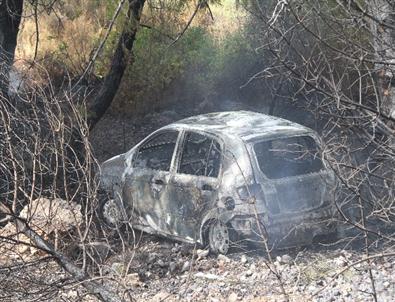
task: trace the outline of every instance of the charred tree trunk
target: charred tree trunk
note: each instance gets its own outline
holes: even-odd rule
[[[370,22],[371,31],[373,38],[373,45],[376,57],[375,59],[377,63],[375,67],[377,74],[377,82],[379,97],[383,112],[390,117],[395,118],[395,3],[387,0],[374,0],[369,2],[371,17]]]
[[[21,17],[23,9],[23,0],[0,0],[0,93],[4,95],[8,95],[9,79],[9,72],[14,60],[15,51],[17,43],[17,38],[19,30],[19,26],[21,21]]]
[[[110,106],[115,96],[127,66],[129,56],[133,47],[139,25],[141,14],[145,1],[146,0],[129,0],[128,17],[128,23],[124,28],[118,41],[117,45],[111,64],[109,73],[106,76],[98,94],[93,101],[88,107],[88,125],[91,130],[105,113]]]

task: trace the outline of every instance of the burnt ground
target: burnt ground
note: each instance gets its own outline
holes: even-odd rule
[[[290,249],[271,253],[272,261],[260,247],[247,249],[233,248],[227,256],[209,254],[207,250],[203,250],[191,245],[182,244],[162,238],[136,232],[136,240],[132,240],[121,247],[120,240],[112,242],[113,253],[100,266],[101,273],[97,272],[93,277],[97,280],[104,280],[109,287],[126,301],[200,301],[221,302],[250,301],[258,302],[279,301],[374,301],[368,268],[370,264],[363,260],[365,256],[359,243],[356,247],[350,245],[349,241],[327,246],[319,245]],[[67,274],[61,271],[54,261],[49,260],[18,270],[19,269],[0,270],[0,295],[4,301],[36,301],[99,302],[97,298],[88,294],[80,284],[69,279]],[[374,279],[378,301],[393,302],[395,297],[395,256],[373,258],[370,265]],[[381,247],[371,251],[372,255],[387,253],[394,255],[394,249]],[[21,286],[25,278],[36,281],[31,289]],[[282,292],[281,286],[286,293],[286,297]]]
[[[107,259],[105,273],[123,282],[119,292],[128,293],[137,301],[287,301],[286,297],[281,292],[281,283],[291,301],[373,301],[371,282],[369,276],[368,265],[366,261],[353,265],[365,256],[361,242],[350,244],[351,238],[335,245],[318,245],[273,253],[271,262],[261,248],[234,249],[226,256],[206,255],[207,251],[199,250],[195,247],[148,235],[143,235],[138,245],[130,243],[127,251],[117,253]],[[160,114],[154,113],[137,120],[116,117],[108,113],[99,123],[92,133],[91,141],[96,155],[100,162],[113,156],[126,151],[155,129],[184,117],[172,110]],[[395,301],[395,295],[395,257],[379,257],[373,259],[370,264],[374,278],[378,301]],[[395,249],[381,246],[375,250],[371,250],[370,254],[394,253]],[[72,291],[65,293],[65,297],[71,297],[76,294]],[[278,277],[272,272],[273,268],[278,271]]]
[[[373,301],[367,261],[352,265],[364,257],[359,244],[354,247],[345,242],[327,246],[321,245],[285,250],[271,253],[272,263],[262,248],[256,246],[249,249],[233,248],[228,255],[213,255],[192,245],[182,244],[152,235],[141,234],[138,244],[130,244],[126,252],[115,254],[108,259],[103,270],[106,275],[119,281],[118,286],[119,293],[127,291],[136,301],[281,301],[287,301],[282,293],[280,283],[284,288],[290,301]],[[395,267],[395,257],[373,259],[371,266],[379,301],[394,301],[395,293],[395,275],[392,273]],[[373,253],[391,252],[382,247]],[[278,278],[273,272],[274,267],[278,274]]]

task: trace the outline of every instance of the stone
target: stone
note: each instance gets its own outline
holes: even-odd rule
[[[238,299],[238,295],[234,292],[233,292],[228,296],[227,301],[228,302],[236,302]]]
[[[175,272],[176,268],[177,268],[177,264],[174,262],[170,262],[169,266],[169,270],[171,273]]]
[[[286,254],[281,257],[281,262],[285,264],[291,264],[293,260],[294,259],[290,256]]]
[[[242,255],[240,260],[242,264],[246,264],[248,261],[247,257],[244,255]]]
[[[115,262],[111,265],[111,270],[118,275],[122,275],[124,270],[124,265],[123,263]]]
[[[201,259],[207,257],[209,253],[209,250],[204,250],[198,249],[196,252],[198,259]]]
[[[208,273],[199,272],[195,274],[195,277],[200,278],[202,278],[210,280],[223,280],[224,278],[220,276],[214,274]]]
[[[150,253],[148,256],[147,263],[154,263],[157,257],[157,254],[155,253]]]
[[[184,263],[182,267],[181,271],[184,272],[188,271],[190,268],[190,263],[191,262],[188,261],[184,262]]]
[[[316,285],[319,286],[324,286],[325,284],[324,280],[318,280],[317,282],[316,280]]]
[[[390,282],[386,281],[383,282],[383,287],[385,288],[389,288],[390,286]]]
[[[141,283],[138,273],[131,273],[126,276],[125,280],[126,285],[134,287],[137,287],[142,285],[142,281]]]
[[[151,301],[153,302],[157,302],[164,301],[169,298],[170,295],[171,297],[171,294],[167,292],[163,291],[161,291],[156,294],[155,295],[152,299]]]
[[[283,262],[282,261],[281,256],[276,256],[276,261],[279,263]]]
[[[251,270],[247,270],[245,273],[245,276],[248,277],[252,276],[253,272]]]
[[[166,267],[167,266],[165,262],[161,259],[160,258],[157,262],[158,265],[162,268]]]
[[[230,258],[227,257],[227,256],[220,254],[217,256],[217,259],[222,261],[226,263],[230,263],[231,262]]]

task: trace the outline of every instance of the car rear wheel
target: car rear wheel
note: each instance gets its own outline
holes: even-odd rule
[[[230,244],[229,233],[228,227],[223,223],[219,221],[216,221],[209,225],[209,232],[208,236],[210,249],[213,252],[217,254],[225,254],[228,252]]]

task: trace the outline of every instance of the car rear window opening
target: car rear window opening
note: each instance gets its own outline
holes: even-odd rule
[[[317,143],[311,136],[298,136],[296,137],[290,137],[275,139],[267,141],[257,142],[254,145],[254,151],[257,158],[260,169],[269,179],[277,179],[301,175],[310,173],[319,172],[323,167],[322,162]]]

